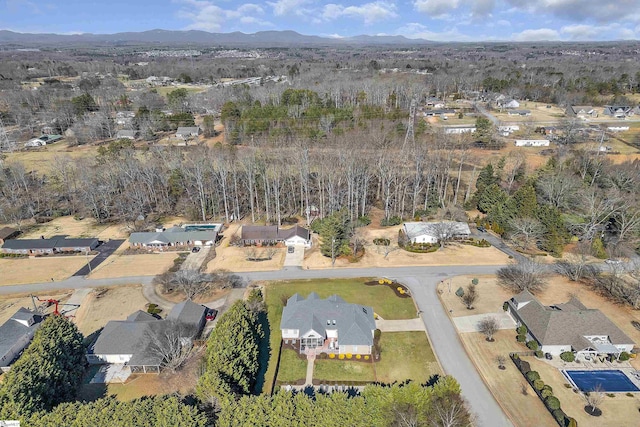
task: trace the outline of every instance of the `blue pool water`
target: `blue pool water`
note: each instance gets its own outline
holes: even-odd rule
[[[564,374],[571,379],[576,386],[582,391],[587,392],[592,391],[598,384],[606,392],[636,392],[640,391],[632,381],[620,370],[596,370],[592,371],[582,370],[564,370]]]
[[[199,225],[195,224],[197,225],[185,225],[185,231],[205,231],[214,230],[220,227],[218,224],[210,224],[212,225],[205,224]]]

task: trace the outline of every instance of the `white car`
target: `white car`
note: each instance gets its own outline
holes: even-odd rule
[[[622,264],[622,260],[616,259],[607,259],[606,258],[605,263],[613,265],[617,265]]]

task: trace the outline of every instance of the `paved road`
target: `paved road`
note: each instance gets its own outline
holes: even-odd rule
[[[490,120],[495,126],[499,126],[499,120],[494,116],[480,103],[474,103],[473,105],[478,111],[480,113]]]
[[[124,243],[125,240],[111,240],[104,243],[97,248],[99,254],[92,259],[89,264],[84,266],[72,276],[85,276],[89,274],[94,269],[103,262]]]

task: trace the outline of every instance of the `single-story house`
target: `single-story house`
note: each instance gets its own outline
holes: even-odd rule
[[[287,246],[303,245],[308,248],[312,243],[310,232],[305,228],[297,225],[288,229],[282,229],[277,226],[243,226],[241,232],[241,241],[243,245],[258,245],[284,243]]]
[[[507,99],[505,100],[499,101],[499,106],[503,108],[510,109],[515,109],[520,107],[520,103],[514,99]]]
[[[426,106],[429,107],[437,109],[439,108],[443,108],[445,105],[444,101],[439,98],[435,97],[428,97],[426,101]]]
[[[187,139],[194,137],[197,137],[200,133],[200,128],[197,126],[193,127],[178,127],[177,131],[175,136],[178,138]]]
[[[591,106],[582,106],[572,105],[567,108],[566,112],[567,116],[582,118],[597,118],[598,116],[597,110]]]
[[[131,233],[129,240],[130,246],[146,248],[150,250],[161,250],[168,247],[183,247],[206,246],[211,246],[215,244],[220,227],[213,228],[205,230],[190,230],[186,227],[181,227],[175,226],[168,229],[158,229],[154,232],[137,232]]]
[[[11,239],[19,235],[21,231],[12,228],[10,227],[4,227],[0,229],[0,244],[2,244],[9,239]]]
[[[116,113],[115,123],[119,125],[127,125],[132,123],[135,116],[135,112],[133,111],[120,111]]]
[[[135,130],[119,130],[116,134],[116,139],[124,139],[135,140],[137,135],[137,131]]]
[[[546,139],[537,139],[533,140],[515,140],[515,146],[520,147],[546,147],[550,145],[550,141]]]
[[[455,114],[457,110],[453,109],[435,109],[431,110],[428,110],[424,112],[424,116],[426,117],[445,116],[448,114]]]
[[[96,248],[99,244],[98,238],[77,238],[67,239],[66,236],[53,236],[52,238],[46,239],[12,239],[5,241],[0,250],[1,252],[6,253],[29,255],[50,254],[65,252],[89,252]]]
[[[519,125],[502,125],[498,126],[498,132],[505,132],[510,133],[521,130]]]
[[[151,373],[159,372],[164,361],[161,352],[154,348],[162,343],[168,329],[174,327],[182,346],[191,345],[193,340],[201,333],[206,321],[206,316],[209,311],[207,307],[194,303],[190,300],[175,305],[166,319],[159,319],[150,314],[140,310],[133,313],[122,321],[109,321],[100,333],[95,343],[91,345],[86,355],[87,361],[91,364],[126,364],[130,367],[132,372]]]
[[[514,319],[518,326],[523,325],[527,327],[527,340],[535,340],[539,345],[542,352],[558,355],[564,352],[575,352],[579,355],[586,355],[609,354],[617,356],[622,352],[631,352],[636,344],[626,334],[598,309],[590,309],[584,306],[576,297],[572,297],[568,302],[549,306],[542,305],[529,291],[525,290],[511,298],[507,303],[507,312]]]
[[[469,238],[471,232],[468,224],[464,222],[444,221],[436,222],[407,222],[403,224],[403,229],[405,234],[411,243],[423,243],[434,244],[443,240],[448,240],[452,238],[459,239]]]
[[[10,365],[30,343],[36,331],[41,325],[43,318],[40,314],[31,311],[25,308],[19,308],[13,316],[0,326],[0,370],[7,371]]]
[[[519,116],[529,116],[531,115],[531,111],[529,110],[511,110],[506,113],[510,116],[518,115]]]
[[[314,291],[306,299],[297,293],[288,299],[283,311],[280,326],[282,338],[286,344],[300,344],[300,353],[310,348],[322,352],[342,354],[367,355],[372,353],[374,333],[376,328],[372,307],[348,303],[336,294],[322,300]]]
[[[62,135],[42,135],[41,137],[35,138],[30,139],[29,141],[25,143],[25,147],[36,147],[43,146],[54,143],[62,139]]]
[[[603,114],[605,115],[617,118],[624,118],[632,116],[638,112],[638,108],[634,108],[627,105],[623,106],[619,105],[618,106],[614,105],[607,105],[604,107]]]
[[[612,132],[622,132],[627,131],[631,128],[628,126],[608,126],[607,129],[608,130]]]
[[[461,125],[459,126],[450,126],[444,127],[444,130],[445,134],[457,134],[472,133],[476,132],[476,128],[475,126],[465,125]]]

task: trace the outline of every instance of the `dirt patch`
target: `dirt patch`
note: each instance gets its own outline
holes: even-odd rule
[[[75,256],[63,256],[49,257],[27,258],[8,258],[0,259],[0,286],[34,283],[50,282],[52,278],[56,281],[67,279],[87,263],[87,258],[83,255]],[[89,260],[93,258],[90,255]]]
[[[147,276],[160,274],[164,272],[173,265],[173,261],[177,257],[177,253],[150,253],[138,255],[113,255],[94,270],[90,277],[93,279],[110,278],[134,276]]]
[[[113,320],[124,320],[131,314],[137,310],[145,310],[145,307],[148,302],[144,297],[142,293],[142,287],[138,285],[132,285],[130,286],[121,286],[96,290],[87,296],[76,313],[75,322],[82,333],[86,336],[105,326],[108,321]]]
[[[29,294],[16,294],[14,295],[0,296],[0,324],[2,324],[8,320],[19,308],[23,307],[32,310],[34,309],[32,300]],[[56,290],[54,294],[42,292],[33,294],[43,299],[55,299],[65,302],[71,294],[71,291],[64,291]],[[49,313],[53,311],[53,305],[45,311]],[[39,306],[43,303],[36,301],[36,304]]]

